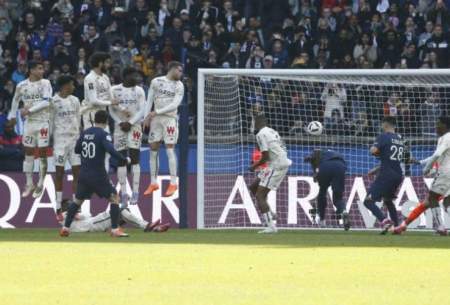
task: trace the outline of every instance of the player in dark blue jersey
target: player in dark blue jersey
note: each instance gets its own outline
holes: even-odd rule
[[[383,133],[378,136],[376,141],[370,149],[370,153],[380,159],[380,165],[378,170],[378,174],[375,180],[371,185],[367,195],[365,199],[364,204],[378,220],[381,224],[382,230],[381,234],[386,234],[393,224],[398,225],[398,217],[396,208],[392,200],[396,197],[396,191],[401,184],[404,176],[402,166],[402,162],[404,162],[404,156],[405,150],[404,143],[400,135],[395,132],[396,123],[395,118],[389,116],[382,119],[382,125]],[[375,203],[382,199],[388,210],[390,218],[385,217],[382,211]]]
[[[95,113],[95,126],[83,131],[75,146],[75,152],[81,155],[81,166],[77,189],[75,197],[75,202],[71,203],[68,209],[66,219],[63,227],[59,234],[64,237],[69,235],[69,229],[74,217],[84,200],[91,198],[92,194],[96,194],[100,197],[108,199],[110,203],[111,229],[111,235],[115,237],[127,237],[128,235],[122,231],[118,225],[120,216],[119,199],[116,191],[109,178],[104,165],[106,152],[110,154],[121,161],[130,162],[129,158],[126,158],[115,150],[111,141],[111,136],[104,130],[108,120],[108,112],[101,110]]]
[[[345,188],[345,183],[346,163],[342,155],[332,150],[323,149],[325,150],[315,150],[308,156],[303,161],[310,163],[313,169],[314,175],[314,179],[319,185],[319,193],[317,199],[317,208],[320,220],[320,225],[325,227],[325,214],[327,202],[327,189],[331,186],[333,193],[333,203],[336,208],[336,214],[339,220],[344,226],[345,230],[350,229],[350,223],[348,214],[345,210],[345,203],[343,200],[343,196]],[[313,214],[315,218],[315,208]]]

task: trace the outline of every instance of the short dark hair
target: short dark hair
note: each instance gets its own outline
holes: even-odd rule
[[[108,120],[108,113],[104,110],[100,110],[95,113],[94,122],[100,124],[107,124]]]
[[[450,117],[446,116],[442,116],[439,118],[439,122],[445,125],[447,129],[450,129]]]
[[[35,68],[40,65],[43,65],[43,63],[39,61],[30,61],[28,64],[28,69],[31,70]]]
[[[99,66],[99,64],[111,58],[110,54],[109,54],[105,52],[95,52],[94,55],[93,53],[89,59],[89,61],[91,68],[95,68]]]
[[[139,72],[138,71],[136,68],[129,66],[125,68],[124,68],[122,72],[122,78],[124,79],[129,75],[135,73]]]
[[[175,61],[170,61],[168,64],[168,71],[169,71],[174,68],[181,67],[183,67],[183,64],[181,62]]]
[[[392,126],[396,126],[396,118],[392,116],[385,116],[382,120],[383,123],[387,123],[391,125]]]
[[[68,75],[62,75],[57,79],[56,84],[59,89],[65,85],[71,82],[74,82],[75,84],[75,80],[72,76]]]

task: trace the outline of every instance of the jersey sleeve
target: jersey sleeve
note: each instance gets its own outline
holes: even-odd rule
[[[381,150],[381,149],[384,145],[385,139],[384,135],[379,135],[375,141],[373,145],[375,147],[379,150]]]
[[[155,83],[155,79],[151,81],[148,93],[147,101],[145,104],[144,111],[143,116],[144,114],[144,118],[147,117],[150,112],[154,102],[155,94],[155,89],[154,91]]]
[[[88,77],[86,77],[84,82],[85,94],[85,100],[88,104],[100,106],[109,106],[111,105],[111,101],[106,101],[97,99],[97,93],[96,95],[97,90],[95,82],[92,78]]]
[[[184,86],[182,82],[180,80],[180,83],[179,81],[175,90],[175,95],[171,103],[168,104],[164,107],[160,109],[156,110],[155,110],[157,114],[162,114],[169,113],[174,111],[178,108],[181,103],[184,96]]]
[[[41,101],[29,109],[30,112],[32,113],[37,112],[50,106],[50,101],[52,96],[53,90],[50,81],[46,80],[45,84],[43,87],[42,101]]]
[[[8,119],[11,119],[16,118],[16,114],[18,109],[19,103],[21,99],[21,84],[19,83],[16,88],[12,102],[11,108],[8,115]]]
[[[140,87],[137,87],[138,94],[137,95],[138,110],[131,118],[129,122],[131,124],[135,124],[141,121],[144,116],[145,94],[144,90]]]
[[[436,149],[432,156],[426,159],[426,163],[425,165],[424,172],[426,173],[430,171],[435,161],[439,159],[439,158],[446,150],[450,149],[450,137],[446,136],[445,136],[441,138],[441,141],[438,141],[438,144]]]

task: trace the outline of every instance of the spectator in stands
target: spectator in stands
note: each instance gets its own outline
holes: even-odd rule
[[[88,26],[87,32],[82,38],[82,46],[85,50],[88,58],[95,52],[101,51],[105,52],[109,52],[109,47],[108,43],[104,38],[97,30],[97,26],[95,24],[91,24],[89,25]],[[98,4],[98,2],[100,0],[96,0]]]
[[[421,62],[417,53],[416,46],[414,43],[409,43],[405,48],[405,49],[402,54],[402,55],[401,65],[404,65],[406,69],[407,68],[412,68],[416,69],[421,67]]]
[[[16,134],[14,130],[14,123],[11,121],[5,121],[4,123],[3,132],[0,136],[0,171],[21,171],[24,157],[22,146],[22,141],[21,137]]]
[[[255,47],[251,52],[250,56],[247,61],[245,66],[246,68],[259,69],[263,68],[263,61],[265,54],[264,50],[259,46],[255,46]]]
[[[435,136],[435,124],[432,122],[436,122],[438,118],[442,115],[441,105],[439,99],[439,94],[435,89],[430,92],[428,96],[423,103],[419,107],[418,115],[421,120],[421,131],[422,135],[429,136]]]
[[[15,87],[13,81],[11,80],[6,80],[5,84],[0,86],[0,114],[4,114],[8,113],[11,107],[12,101],[14,95],[14,91]]]
[[[20,82],[26,79],[27,67],[27,66],[26,62],[22,61],[23,62],[19,62],[17,69],[13,72],[12,76],[12,80],[15,84],[16,85]]]
[[[359,60],[361,56],[365,56],[363,57],[372,64],[374,64],[377,60],[378,55],[377,52],[377,47],[373,45],[373,39],[370,33],[363,33],[353,49],[353,58],[357,61]]]
[[[324,104],[324,116],[325,128],[328,129],[330,128],[330,124],[332,124],[332,117],[333,113],[335,114],[334,119],[334,123],[336,123],[336,116],[343,120],[344,114],[344,105],[347,101],[347,94],[345,88],[341,88],[338,84],[332,83],[327,83],[325,86],[320,99]]]
[[[449,54],[449,43],[443,32],[443,27],[439,24],[435,26],[432,37],[426,42],[425,47],[425,53],[435,52],[437,59],[437,64],[439,68],[447,68],[449,62],[448,58]]]

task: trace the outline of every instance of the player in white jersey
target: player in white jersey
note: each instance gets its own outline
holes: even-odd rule
[[[50,115],[49,111],[50,99],[52,95],[52,88],[49,80],[43,79],[44,71],[43,64],[38,62],[29,62],[29,77],[17,85],[14,96],[11,110],[8,117],[15,122],[16,118],[16,113],[20,102],[23,101],[23,107],[20,112],[22,117],[25,118],[23,141],[25,152],[25,159],[23,165],[23,171],[26,176],[26,186],[21,197],[28,197],[32,192],[34,198],[41,196],[43,189],[43,184],[47,169],[47,152],[49,144],[50,131],[49,126]],[[40,159],[39,176],[39,180],[36,187],[33,182],[34,154],[35,147],[38,147]]]
[[[104,232],[111,229],[111,217],[109,211],[104,211],[92,217],[84,214],[77,214],[70,226],[70,231],[75,233],[94,232]],[[159,232],[157,233],[166,232],[170,227],[170,223],[162,224],[159,219],[151,223],[133,214],[127,208],[121,208],[120,215],[121,225],[128,224],[144,230],[144,232]],[[63,224],[65,220],[66,212],[64,212],[63,217],[60,223]],[[64,210],[67,210],[67,202],[63,202]]]
[[[440,199],[444,198],[443,204],[446,210],[450,205],[450,117],[440,117],[437,125],[436,130],[439,137],[437,147],[432,156],[420,161],[420,164],[424,165],[423,172],[425,176],[429,175],[436,161],[439,165],[439,168],[429,191],[428,196],[424,202],[417,205],[413,211],[408,216],[404,222],[393,230],[395,234],[400,234],[406,230],[408,225],[421,215],[426,209],[438,207]],[[447,231],[440,221],[439,217],[433,217],[435,222],[438,222],[437,227],[437,233],[441,235],[447,235]]]
[[[142,139],[142,133],[141,122],[144,115],[145,93],[141,86],[137,86],[137,81],[139,73],[135,68],[129,67],[123,70],[123,83],[112,87],[112,91],[113,99],[118,101],[118,105],[110,107],[110,113],[115,122],[114,135],[114,143],[115,149],[126,157],[128,153],[131,160],[132,184],[132,197],[129,204],[137,204],[139,196],[140,168],[140,150]],[[128,203],[128,197],[126,188],[127,170],[126,162],[121,162],[118,166],[117,172],[121,190],[121,203],[122,207],[126,207]]]
[[[57,94],[51,99],[51,107],[53,119],[53,142],[55,166],[55,183],[57,220],[61,222],[62,216],[62,212],[61,207],[63,191],[63,181],[66,161],[71,165],[73,177],[72,186],[73,194],[75,194],[77,185],[81,162],[80,155],[75,153],[74,149],[80,133],[80,122],[81,118],[80,111],[80,102],[78,98],[72,95],[75,88],[75,81],[73,77],[64,75],[58,78],[57,83],[59,90]]]
[[[173,61],[168,63],[168,72],[166,76],[158,77],[152,80],[149,91],[147,101],[145,112],[144,128],[150,127],[149,140],[151,150],[150,153],[150,160],[151,182],[143,195],[149,195],[154,191],[160,188],[157,183],[158,167],[158,153],[162,142],[165,143],[168,160],[171,179],[169,186],[165,193],[165,196],[171,196],[178,189],[177,182],[177,162],[175,150],[175,145],[178,139],[178,119],[177,110],[182,101],[184,94],[184,87],[181,81],[183,70],[182,64],[178,62]],[[154,110],[151,109],[154,104]]]
[[[277,229],[274,223],[273,216],[267,201],[267,196],[270,191],[277,189],[285,177],[292,162],[287,156],[287,151],[285,145],[280,136],[275,130],[267,126],[267,121],[262,113],[255,117],[255,130],[257,131],[256,138],[259,149],[263,156],[256,162],[251,165],[250,170],[253,171],[267,162],[268,167],[259,178],[260,178],[260,182],[255,194],[258,205],[263,217],[264,222],[267,228],[259,232],[262,233],[276,233]]]
[[[88,75],[84,78],[84,98],[82,110],[83,114],[83,121],[84,129],[86,129],[94,126],[94,121],[95,113],[100,110],[107,110],[107,107],[113,105],[117,105],[117,101],[112,100],[111,85],[110,80],[106,73],[110,65],[110,55],[102,52],[95,52],[90,58],[90,64],[92,69]]]

